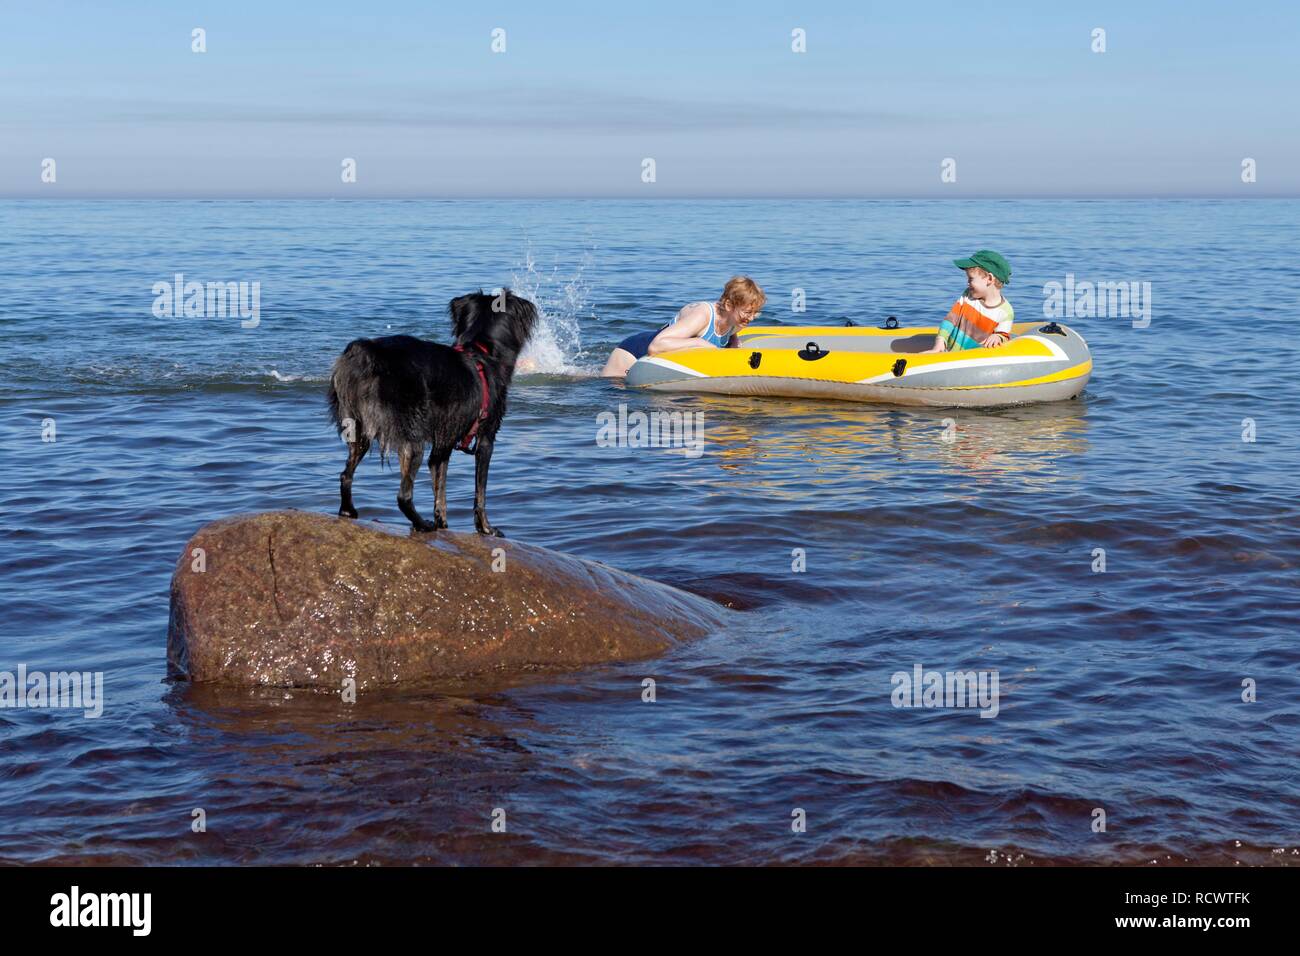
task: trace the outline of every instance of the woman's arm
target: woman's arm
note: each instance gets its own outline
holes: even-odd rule
[[[689,339],[669,339],[661,340],[657,339],[650,344],[648,351],[651,355],[674,351],[703,348],[717,348],[712,342],[701,338],[694,337]]]
[[[714,344],[699,337],[708,325],[710,311],[707,303],[696,303],[681,310],[673,323],[657,335],[648,347],[648,354],[653,355],[676,350],[700,348],[715,348]]]

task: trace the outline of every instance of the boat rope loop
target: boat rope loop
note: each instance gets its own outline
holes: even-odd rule
[[[809,341],[805,348],[797,353],[800,358],[806,361],[816,361],[831,353],[828,351],[822,350],[815,341]]]

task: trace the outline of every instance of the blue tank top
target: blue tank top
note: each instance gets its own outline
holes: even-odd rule
[[[723,335],[716,330],[717,320],[715,305],[713,302],[709,302],[710,317],[705,329],[698,337],[707,341],[719,348],[725,348],[730,338],[730,334]],[[676,322],[664,326],[665,329]]]

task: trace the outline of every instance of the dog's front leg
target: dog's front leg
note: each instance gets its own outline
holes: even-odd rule
[[[450,452],[444,454],[440,460],[435,457],[438,453],[436,447],[430,454],[429,464],[435,499],[435,516],[433,524],[436,529],[444,529],[448,528],[446,504],[446,479]]]
[[[479,435],[475,458],[475,499],[474,508],[476,529],[480,534],[501,537],[504,533],[490,525],[486,515],[485,500],[489,467],[493,449],[493,440]]]

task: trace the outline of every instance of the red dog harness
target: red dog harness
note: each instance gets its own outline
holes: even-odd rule
[[[469,431],[457,446],[458,450],[473,454],[477,448],[476,437],[480,426],[487,418],[489,411],[489,386],[481,359],[477,356],[472,356],[480,379],[482,391],[481,407],[479,415],[471,427]],[[469,344],[485,355],[490,354],[488,348],[478,341]],[[466,345],[455,345],[454,350],[460,352],[466,352]]]

